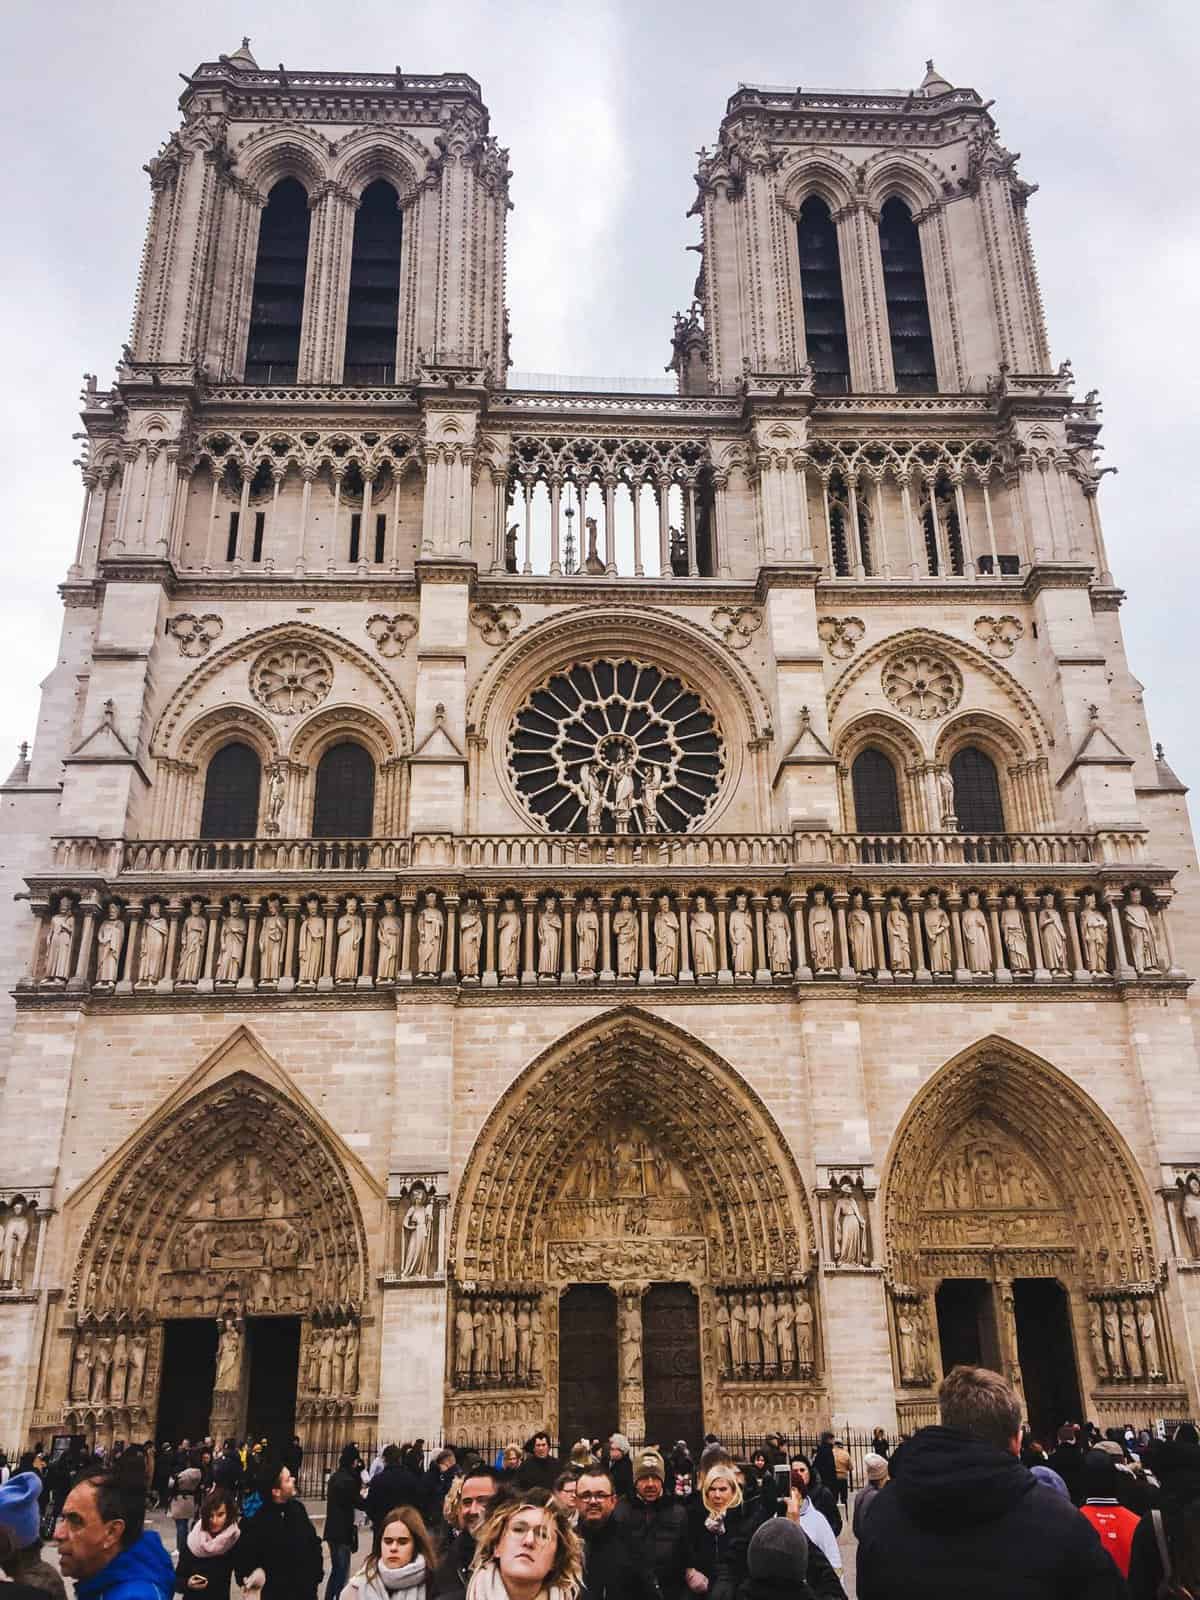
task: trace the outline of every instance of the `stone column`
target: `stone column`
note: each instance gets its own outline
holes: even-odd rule
[[[1063,907],[1074,971],[1073,976],[1076,982],[1089,982],[1092,975],[1085,970],[1080,940],[1078,918],[1079,896],[1065,891],[1062,896]]]
[[[535,946],[535,924],[538,898],[535,894],[527,893],[521,898],[524,911],[524,936],[523,940],[524,954],[520,981],[523,986],[536,986],[538,981]]]
[[[925,950],[923,934],[922,917],[924,903],[920,896],[914,893],[909,896],[907,902],[912,924],[912,941],[913,981],[920,983],[932,983],[932,973],[925,964]]]
[[[1128,958],[1124,937],[1123,925],[1119,909],[1124,897],[1119,890],[1106,889],[1104,893],[1104,899],[1109,912],[1112,945],[1114,958],[1114,979],[1121,981],[1131,981],[1137,976]]]
[[[378,906],[375,900],[365,900],[363,904],[364,921],[362,967],[356,986],[360,988],[370,988],[374,986],[375,940],[375,922]]]
[[[832,896],[832,902],[836,912],[837,934],[840,949],[841,965],[838,972],[838,977],[851,982],[858,976],[851,962],[848,935],[846,909],[849,897],[846,890],[835,890]]]
[[[496,895],[485,896],[483,901],[486,917],[485,938],[484,969],[481,981],[481,987],[496,988],[499,981],[496,965],[497,941],[496,917],[499,901]]]
[[[716,912],[716,935],[717,983],[723,985],[733,985],[733,973],[728,964],[728,951],[726,927],[727,919],[728,896],[724,892],[714,896],[714,904]]]
[[[1005,960],[1003,938],[999,921],[1001,902],[1001,895],[993,890],[988,893],[986,899],[994,960],[993,974],[995,982],[1011,984],[1014,980]]]
[[[615,982],[616,974],[612,966],[611,916],[613,900],[611,895],[605,894],[600,897],[600,908],[601,912],[600,931],[601,948],[599,954],[599,963],[598,982]]]
[[[238,990],[253,991],[256,986],[255,966],[258,958],[258,921],[260,913],[260,902],[255,898],[247,904],[247,914],[246,952],[242,974],[236,985]]]
[[[655,982],[655,975],[650,963],[650,922],[649,918],[652,901],[650,895],[640,895],[638,899],[640,934],[640,954],[641,962],[638,973],[638,984],[651,985]]]
[[[619,1422],[621,1431],[631,1439],[645,1438],[642,1302],[645,1285],[638,1283],[624,1283],[618,1286],[618,1340]]]
[[[563,922],[562,935],[563,944],[562,953],[561,984],[575,983],[574,959],[575,955],[574,932],[574,922],[575,900],[568,895],[563,897],[561,901]]]
[[[412,941],[415,898],[410,894],[401,898],[402,920],[402,929],[400,959],[397,982],[410,984],[413,982],[412,961]]]
[[[124,974],[114,986],[114,993],[132,994],[138,951],[138,942],[144,908],[140,902],[134,901],[127,906],[128,928],[124,952]]]
[[[456,955],[457,951],[456,942],[457,918],[459,899],[457,895],[447,894],[445,898],[445,956],[442,981],[448,984],[457,983]]]
[[[329,990],[334,987],[333,972],[335,937],[335,929],[338,911],[338,903],[331,899],[326,901],[324,906],[325,932],[322,973],[317,986],[319,990]]]
[[[962,896],[960,892],[951,892],[946,896],[947,904],[950,913],[952,942],[955,966],[954,979],[960,982],[969,980],[972,975],[966,965],[962,939],[961,918]]]
[[[1033,982],[1048,983],[1051,976],[1044,966],[1037,916],[1039,907],[1038,896],[1027,890],[1022,893],[1022,902],[1026,911],[1029,928],[1031,957],[1034,963]]]
[[[158,993],[172,993],[174,980],[174,970],[180,924],[183,913],[182,902],[178,896],[172,896],[167,903],[168,933],[163,973],[156,987]]]
[[[765,914],[766,896],[760,892],[752,896],[755,934],[757,949],[757,963],[755,971],[755,984],[771,985],[772,975],[767,960],[765,929]]]
[[[676,908],[679,916],[680,936],[680,959],[678,979],[679,983],[694,982],[694,975],[690,963],[690,896],[685,894],[678,897]]]
[[[290,895],[283,906],[285,921],[285,948],[281,974],[277,987],[277,992],[289,992],[295,989],[295,958],[300,907],[299,901]]]
[[[222,909],[220,901],[206,901],[205,908],[205,915],[207,922],[206,945],[203,972],[196,986],[196,993],[214,993],[214,972],[218,926]]]
[[[883,908],[886,903],[883,894],[873,889],[869,896],[872,919],[873,934],[876,951],[876,982],[885,983],[894,981],[890,966],[883,924]]]
[[[807,960],[805,921],[806,905],[806,894],[794,892],[789,893],[789,904],[792,912],[794,945],[795,975],[798,981],[812,981],[813,974]]]
[[[81,902],[79,908],[83,915],[82,929],[79,939],[74,970],[66,986],[68,991],[82,991],[88,987],[90,979],[90,963],[96,922],[100,909],[99,901],[92,896]]]

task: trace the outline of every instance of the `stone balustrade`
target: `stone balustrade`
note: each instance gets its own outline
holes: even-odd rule
[[[526,989],[574,986],[727,988],[837,982],[877,985],[1093,984],[1184,979],[1175,962],[1169,918],[1170,872],[1149,868],[1134,882],[1114,868],[1057,865],[1034,876],[1007,863],[967,864],[936,872],[885,863],[821,874],[785,860],[700,866],[656,859],[657,841],[645,840],[640,865],[611,859],[637,840],[599,842],[603,852],[514,880],[511,863],[450,861],[438,873],[411,862],[381,882],[343,871],[321,883],[282,880],[262,864],[246,884],[158,885],[154,868],[91,885],[34,883],[35,934],[29,971],[17,995],[267,992],[362,990],[419,984]],[[741,840],[762,852],[792,843],[784,837]],[[486,841],[446,838],[458,853]],[[573,841],[539,840],[558,850]],[[290,851],[286,842],[256,848]]]

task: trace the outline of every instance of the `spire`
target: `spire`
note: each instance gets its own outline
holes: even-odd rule
[[[926,73],[916,93],[921,97],[932,98],[951,91],[953,87],[936,69],[932,59],[927,59],[926,64]]]
[[[250,40],[248,36],[244,36],[239,49],[226,58],[229,64],[241,69],[258,70],[258,64],[250,50]]]
[[[1155,757],[1156,775],[1160,789],[1183,793],[1187,793],[1187,787],[1174,772],[1166,758],[1162,743],[1156,743],[1155,748]]]

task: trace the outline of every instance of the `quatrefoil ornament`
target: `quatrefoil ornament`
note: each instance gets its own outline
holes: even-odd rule
[[[842,659],[851,655],[865,634],[865,625],[861,619],[851,616],[841,618],[830,616],[818,620],[818,634],[832,657]]]
[[[730,648],[738,650],[745,649],[762,624],[761,614],[755,608],[722,606],[714,609],[711,614],[711,622]]]
[[[385,657],[402,656],[405,652],[407,642],[418,632],[418,618],[411,613],[399,613],[392,616],[377,613],[368,618],[365,625],[368,634],[374,642],[379,653]]]
[[[984,614],[975,621],[974,632],[995,658],[1006,658],[1013,655],[1018,641],[1024,633],[1024,627],[1019,619],[1011,615],[1003,615],[997,618]]]

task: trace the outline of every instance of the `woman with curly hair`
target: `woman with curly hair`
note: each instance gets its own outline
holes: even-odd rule
[[[550,1600],[576,1600],[582,1585],[582,1548],[565,1511],[547,1490],[536,1486],[497,1506],[480,1531],[472,1575],[467,1590],[467,1600],[534,1600],[542,1593]]]
[[[342,1592],[340,1600],[425,1600],[432,1594],[436,1561],[429,1533],[419,1512],[407,1505],[390,1510],[376,1525],[371,1550],[361,1571],[352,1578]]]

